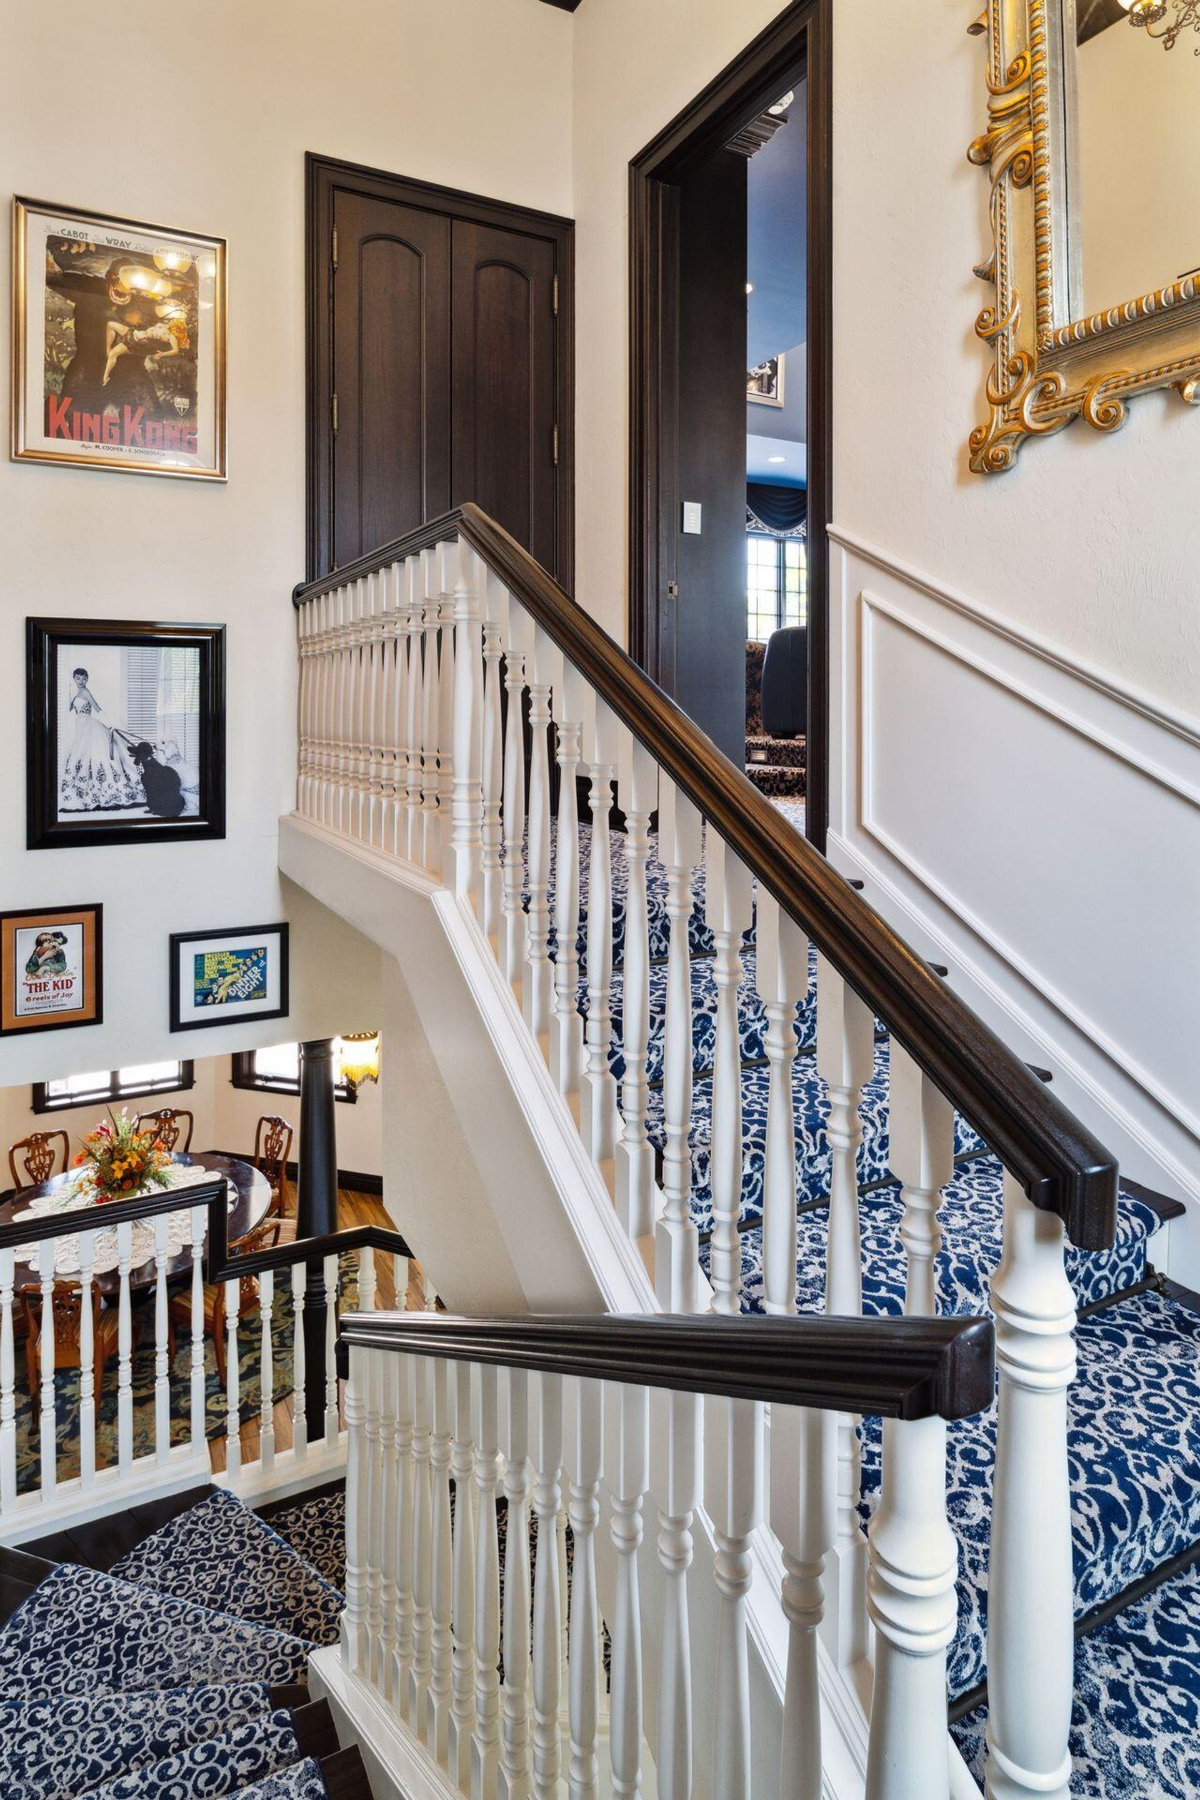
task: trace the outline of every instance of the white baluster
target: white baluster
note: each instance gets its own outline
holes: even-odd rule
[[[554,976],[554,1017],[550,1061],[551,1073],[561,1094],[574,1094],[579,1088],[582,1074],[583,1022],[576,1003],[579,978],[578,940],[580,905],[578,802],[577,781],[580,757],[582,724],[586,707],[586,681],[560,653],[557,658],[553,700],[556,725],[559,792],[555,855],[554,921],[556,945]]]
[[[823,955],[817,961],[817,1069],[829,1089],[827,1134],[832,1154],[826,1280],[826,1312],[859,1318],[863,1312],[857,1158],[863,1130],[859,1110],[862,1089],[873,1070],[873,1015]],[[866,1542],[858,1519],[861,1457],[855,1417],[842,1413],[838,1418],[838,1507],[833,1578],[827,1596],[832,1602],[824,1620],[831,1649],[841,1667],[848,1667],[868,1652],[866,1606]]]
[[[296,799],[295,810],[301,814],[305,812],[308,758],[310,753],[310,729],[307,709],[310,667],[308,649],[308,630],[310,614],[307,606],[300,606],[296,613],[297,656],[298,660],[297,731],[298,746]]]
[[[382,1645],[383,1585],[383,1496],[385,1473],[382,1439],[384,1398],[387,1374],[382,1355],[373,1355],[368,1362],[365,1417],[366,1469],[364,1508],[364,1528],[361,1551],[366,1568],[366,1606],[365,1661],[362,1672],[370,1680],[377,1681]]]
[[[616,1202],[618,1214],[629,1235],[636,1239],[654,1232],[657,1208],[653,1149],[647,1133],[648,1086],[647,1061],[650,1021],[649,998],[649,916],[647,886],[650,818],[658,803],[657,767],[650,753],[626,731],[620,733],[619,802],[626,814],[626,850],[628,883],[624,940],[622,1045],[624,1061],[622,1092],[623,1127],[616,1149]]]
[[[1004,1251],[990,1294],[996,1321],[999,1425],[993,1495],[988,1626],[988,1756],[985,1782],[990,1800],[1067,1800],[1071,1765],[1068,1743],[1073,1687],[1073,1580],[1067,1436],[1067,1393],[1076,1370],[1074,1294],[1064,1271],[1064,1227],[1057,1215],[1035,1208],[1013,1176],[1004,1171]]]
[[[954,1107],[921,1070],[895,1037],[891,1038],[889,1060],[889,1167],[902,1184],[904,1207],[901,1236],[907,1256],[906,1313],[930,1317],[937,1312],[937,1259],[942,1236],[937,1218],[942,1189],[954,1174]]]
[[[535,1376],[536,1419],[535,1423],[533,1504],[537,1527],[538,1552],[534,1587],[532,1684],[534,1721],[533,1772],[532,1792],[536,1800],[557,1800],[561,1775],[560,1714],[562,1695],[563,1586],[558,1551],[558,1522],[561,1503],[561,1474],[563,1454],[563,1404],[562,1377],[550,1373]]]
[[[448,877],[451,857],[454,786],[455,641],[454,636],[454,596],[448,584],[449,571],[445,563],[445,544],[435,548],[434,559],[438,595],[439,645],[438,752],[439,773],[438,780],[439,844],[440,854],[438,873]]]
[[[432,1433],[430,1451],[432,1490],[431,1550],[431,1663],[426,1740],[434,1757],[445,1766],[448,1752],[448,1726],[452,1703],[452,1630],[453,1570],[450,1475],[453,1452],[452,1425],[452,1370],[447,1361],[439,1360],[432,1365]]]
[[[438,769],[440,681],[438,632],[439,602],[435,571],[435,550],[429,549],[421,553],[422,628],[423,650],[422,694],[422,848],[421,859],[427,869],[441,873]]]
[[[236,1279],[229,1279],[224,1283],[226,1340],[226,1470],[230,1481],[235,1481],[241,1470],[240,1418],[240,1372],[237,1335],[240,1294],[240,1282]]]
[[[0,1516],[6,1517],[14,1511],[16,1502],[16,1476],[15,1367],[13,1310],[14,1306],[15,1265],[14,1251],[10,1249],[0,1249]]]
[[[599,1484],[603,1471],[603,1388],[599,1382],[580,1378],[572,1382],[574,1423],[571,1463],[569,1515],[574,1541],[574,1559],[570,1597],[569,1646],[570,1800],[597,1800],[599,1789],[597,1742],[600,1689],[599,1633],[600,1621],[596,1579],[595,1538],[599,1515]]]
[[[155,1261],[156,1268],[154,1325],[155,1333],[155,1458],[160,1467],[168,1461],[170,1450],[170,1387],[167,1271],[170,1215],[162,1214],[154,1219]],[[90,1306],[87,1312],[90,1337]],[[81,1384],[81,1409],[84,1404]]]
[[[503,774],[503,932],[500,950],[501,966],[506,979],[513,985],[521,978],[524,966],[526,925],[522,902],[525,819],[525,756],[522,712],[525,672],[525,648],[530,629],[528,616],[519,605],[509,600],[504,625],[506,711]]]
[[[823,1793],[818,1634],[824,1610],[823,1564],[836,1530],[836,1414],[781,1405],[772,1407],[770,1455],[771,1525],[781,1543],[784,1571],[781,1600],[789,1631],[781,1762],[781,1800],[821,1800]]]
[[[662,1616],[658,1689],[658,1714],[655,1741],[659,1800],[691,1800],[693,1760],[691,1637],[687,1576],[693,1560],[693,1518],[699,1499],[702,1416],[699,1396],[657,1389],[653,1396],[654,1428],[652,1437],[653,1487],[659,1498],[657,1551],[662,1573]]]
[[[414,1496],[413,1424],[414,1412],[414,1363],[411,1357],[403,1353],[394,1355],[390,1401],[396,1413],[396,1450],[398,1462],[396,1537],[399,1548],[397,1564],[396,1637],[392,1689],[394,1709],[411,1724],[410,1703],[410,1677],[413,1663],[414,1573],[412,1552]]]
[[[793,1074],[797,1046],[795,1028],[796,1008],[808,985],[808,945],[803,933],[761,885],[757,897],[756,936],[757,989],[765,1007],[767,1023],[765,1045],[769,1066],[768,1116],[765,1155],[763,1211],[763,1261],[766,1312],[777,1316],[796,1312],[797,1216]]]
[[[476,1434],[477,1551],[475,1605],[477,1655],[476,1678],[476,1713],[471,1776],[471,1800],[491,1800],[496,1791],[500,1740],[499,1692],[500,1614],[498,1535],[497,1531],[498,1421],[497,1374],[495,1368],[480,1365],[476,1371]]]
[[[130,1272],[132,1253],[132,1223],[128,1221],[116,1225],[119,1286],[118,1311],[118,1464],[121,1477],[127,1477],[132,1467],[133,1457],[132,1326]],[[43,1404],[46,1390],[43,1385]]]
[[[304,1263],[296,1263],[291,1269],[291,1289],[293,1305],[292,1339],[293,1355],[293,1395],[292,1426],[294,1458],[302,1462],[308,1454],[308,1436],[305,1397],[307,1374],[304,1329],[304,1310],[307,1281],[307,1269]]]
[[[403,611],[403,564],[396,562],[384,572],[385,602],[383,655],[384,678],[381,690],[381,716],[383,723],[384,760],[384,803],[380,831],[381,846],[393,855],[402,854],[401,822],[405,789],[406,765],[403,736],[403,717],[406,643],[406,621]]]
[[[608,1477],[611,1503],[610,1534],[616,1558],[615,1603],[611,1624],[610,1740],[613,1796],[633,1798],[641,1793],[642,1685],[642,1646],[638,1555],[642,1540],[642,1499],[648,1483],[649,1435],[648,1394],[645,1388],[622,1384],[612,1386],[614,1456]]]
[[[475,1718],[475,1577],[476,1555],[472,1490],[475,1452],[471,1368],[469,1363],[454,1364],[455,1429],[452,1468],[455,1496],[453,1527],[453,1595],[452,1704],[448,1730],[447,1765],[451,1781],[464,1793],[470,1792],[471,1753]]]
[[[949,1761],[946,1734],[946,1652],[955,1630],[957,1545],[946,1516],[946,1425],[937,1417],[913,1421],[885,1420],[883,1427],[882,1487],[869,1538],[868,1612],[875,1627],[874,1669],[865,1800],[949,1800]]]
[[[346,829],[351,836],[360,837],[365,806],[365,769],[363,709],[365,612],[369,583],[360,578],[352,584],[347,686],[348,803]]]
[[[523,1013],[530,1032],[538,1039],[549,1032],[552,1007],[552,966],[549,957],[550,902],[550,793],[548,743],[553,647],[539,626],[534,628],[527,668],[529,679],[531,745],[528,806],[528,870],[529,900],[526,935],[526,956],[522,982]]]
[[[390,590],[395,571],[394,566],[378,572],[375,576],[377,609],[373,642],[375,661],[372,749],[372,795],[374,811],[370,826],[369,842],[388,849],[388,835],[394,792],[395,753],[391,738],[393,710],[391,691],[394,675],[394,648],[393,621],[389,614]]]
[[[53,1499],[57,1484],[57,1465],[55,1415],[55,1376],[56,1360],[53,1298],[56,1263],[57,1241],[49,1238],[38,1245],[38,1269],[40,1280],[40,1328],[39,1347],[40,1407],[39,1450],[41,1492],[44,1499]]]
[[[422,855],[422,786],[423,694],[422,626],[423,618],[422,557],[416,554],[405,560],[403,572],[403,603],[405,618],[404,724],[405,760],[405,813],[402,853],[409,861],[420,862]]]
[[[274,1294],[274,1272],[266,1269],[258,1278],[260,1294],[260,1340],[261,1396],[259,1444],[260,1460],[265,1471],[273,1468],[275,1453],[273,1342],[272,1337],[272,1314]]]
[[[507,593],[496,576],[488,572],[484,593],[483,658],[484,663],[482,757],[482,927],[485,935],[499,944],[503,918],[503,791],[504,775],[501,661],[507,612]]]
[[[705,1497],[717,1544],[714,1566],[720,1606],[716,1660],[717,1675],[713,1725],[712,1793],[715,1800],[750,1800],[752,1772],[747,1601],[752,1579],[750,1539],[761,1519],[761,1478],[763,1447],[763,1408],[759,1402],[709,1397],[706,1402],[705,1443]]]
[[[692,1105],[694,1061],[689,923],[693,907],[692,872],[702,856],[702,826],[699,812],[666,776],[659,777],[659,851],[667,876],[666,908],[670,926],[664,1035],[663,1089],[665,1132],[663,1163],[664,1208],[656,1229],[655,1277],[659,1302],[669,1312],[694,1312],[699,1306],[698,1232],[690,1217],[691,1161],[689,1137]]]
[[[482,613],[485,570],[474,552],[460,539],[445,547],[446,571],[445,582],[450,591],[454,625],[453,773],[452,854],[449,878],[453,890],[460,898],[469,899],[481,915],[482,833],[483,635]]]
[[[96,1386],[93,1295],[95,1252],[95,1232],[85,1231],[79,1234],[81,1320],[80,1325],[80,1387],[79,1410],[80,1436],[80,1486],[85,1492],[93,1487],[96,1473]],[[167,1429],[169,1437],[169,1410]]]
[[[367,1639],[368,1575],[365,1548],[369,1478],[365,1424],[368,1386],[372,1378],[372,1360],[382,1354],[351,1344],[345,1406],[348,1437],[345,1512],[346,1565],[345,1576],[346,1605],[340,1619],[340,1659],[350,1673],[368,1671],[369,1644]]]
[[[339,1291],[339,1268],[337,1254],[330,1254],[323,1259],[324,1282],[327,1298],[325,1326],[325,1440],[328,1447],[335,1447],[339,1436],[338,1385],[336,1366],[337,1314],[337,1298]]]
[[[373,1248],[365,1245],[359,1252],[358,1281],[358,1311],[363,1312],[371,1312],[376,1309],[377,1295],[375,1256]]]
[[[743,1156],[741,1093],[741,1054],[738,1007],[742,938],[753,919],[752,881],[746,867],[710,825],[705,836],[706,917],[715,941],[716,1020],[712,1103],[713,1109],[710,1172],[713,1214],[711,1273],[714,1312],[733,1315],[740,1311],[741,1269],[741,1240],[738,1228],[741,1213]]]
[[[530,1560],[528,1375],[524,1370],[508,1368],[504,1378],[505,1399],[503,1445],[507,1515],[502,1634],[504,1670],[502,1735],[498,1788],[499,1800],[528,1800],[530,1790],[529,1690],[530,1676]]]
[[[410,1264],[410,1259],[406,1256],[395,1252],[393,1261],[394,1309],[402,1312],[407,1310]]]
[[[206,1442],[206,1396],[203,1276],[203,1250],[207,1221],[205,1206],[195,1206],[190,1211],[190,1251],[191,1255],[190,1288],[190,1432],[192,1452],[197,1453],[204,1449]]]
[[[610,818],[618,742],[617,723],[610,709],[597,696],[584,720],[583,745],[590,781],[591,830],[586,934],[587,982],[586,1054],[580,1105],[580,1131],[593,1161],[602,1163],[614,1155],[618,1124],[617,1087],[609,1063],[613,958],[613,923]]]
[[[413,1499],[411,1547],[413,1587],[413,1655],[409,1687],[408,1718],[414,1729],[423,1736],[428,1724],[428,1698],[432,1669],[432,1511],[431,1446],[432,1430],[430,1388],[431,1366],[426,1359],[418,1359],[415,1364],[412,1452],[413,1468]]]
[[[382,1468],[379,1530],[378,1534],[380,1626],[371,1643],[371,1679],[387,1701],[394,1699],[394,1682],[398,1593],[398,1566],[401,1553],[398,1531],[399,1492],[399,1457],[397,1447],[398,1422],[395,1401],[394,1359],[385,1353],[380,1359],[382,1364],[379,1381],[379,1452]]]

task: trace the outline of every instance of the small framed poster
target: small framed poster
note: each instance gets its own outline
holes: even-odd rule
[[[780,408],[784,407],[784,356],[780,354],[764,361],[747,373],[747,399],[751,403]]]
[[[76,844],[221,838],[225,831],[224,626],[36,618],[27,620],[27,844],[30,850]]]
[[[0,1036],[99,1024],[103,1021],[102,906],[89,905],[72,908],[0,913]]]
[[[282,923],[241,929],[171,934],[170,1027],[173,1032],[287,1016],[289,1008],[288,977],[288,924]]]
[[[226,244],[222,239],[19,198],[14,201],[12,457],[137,473],[226,479]]]

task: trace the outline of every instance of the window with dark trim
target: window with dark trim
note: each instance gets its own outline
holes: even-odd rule
[[[232,1058],[231,1084],[236,1088],[271,1093],[299,1095],[299,1043],[290,1043],[234,1054]],[[334,1087],[335,1099],[350,1104],[356,1103],[356,1091],[339,1079]]]
[[[42,1113],[97,1104],[108,1105],[149,1096],[167,1095],[190,1090],[194,1085],[193,1061],[178,1061],[135,1065],[120,1069],[90,1072],[32,1085],[32,1111]]]
[[[807,620],[807,581],[806,540],[801,537],[781,537],[752,531],[747,533],[747,638],[764,643],[779,627],[805,624]]]

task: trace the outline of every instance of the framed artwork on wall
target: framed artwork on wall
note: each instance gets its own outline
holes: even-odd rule
[[[279,923],[248,928],[171,934],[170,942],[170,1030],[189,1030],[286,1016],[289,1009],[288,924]]]
[[[226,476],[226,240],[17,197],[14,203],[12,457],[142,473],[223,480]]]
[[[747,400],[752,403],[779,408],[784,407],[784,374],[785,356],[781,354],[764,361],[747,373]]]
[[[85,906],[0,913],[0,1036],[99,1024],[103,1021],[102,906]]]
[[[225,830],[224,627],[218,625],[34,618],[27,620],[27,844],[31,850],[77,844],[221,838]]]

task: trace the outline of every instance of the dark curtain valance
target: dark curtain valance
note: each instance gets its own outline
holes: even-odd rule
[[[780,536],[801,534],[806,521],[807,493],[805,488],[784,486],[755,482],[747,482],[747,508],[752,528],[756,527]]]

